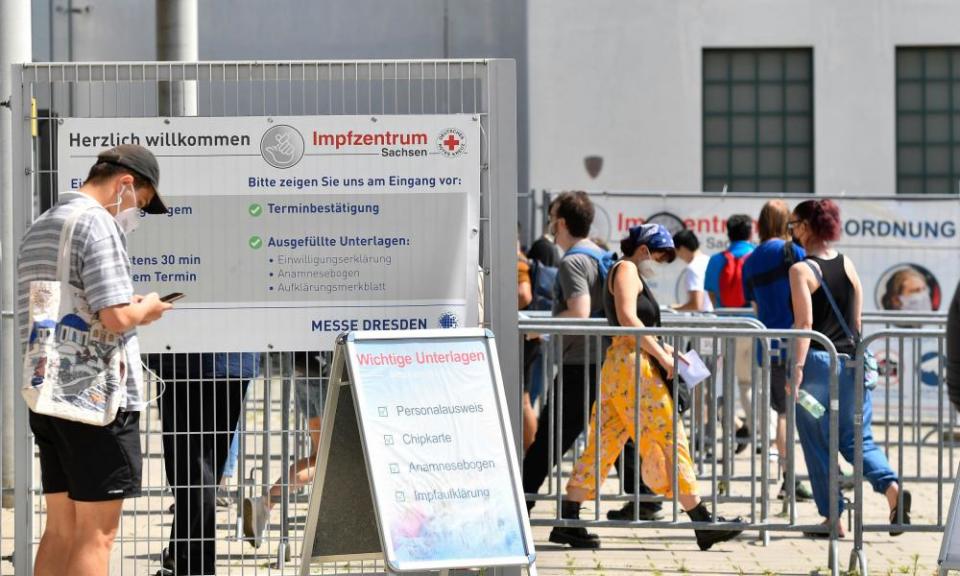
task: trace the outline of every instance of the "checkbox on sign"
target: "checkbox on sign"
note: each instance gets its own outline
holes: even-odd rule
[[[394,443],[393,436],[391,435],[385,435],[384,437],[384,441],[386,446],[392,446]]]
[[[393,474],[399,474],[400,470],[399,464],[393,463],[392,462],[389,466],[390,472]]]
[[[398,490],[395,494],[396,502],[401,503],[405,502],[405,496],[404,492]]]
[[[387,417],[388,415],[388,410],[386,406],[380,406],[382,407],[378,407],[378,415],[381,417]]]

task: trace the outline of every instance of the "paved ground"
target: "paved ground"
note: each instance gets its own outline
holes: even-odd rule
[[[535,527],[539,573],[553,575],[599,574],[612,576],[629,573],[660,575],[692,574],[701,575],[796,575],[827,574],[827,543],[808,539],[796,533],[773,532],[768,546],[763,546],[754,531],[705,553],[697,549],[691,530],[655,529],[640,527],[598,529],[604,545],[601,551],[575,551],[548,543],[549,527]],[[162,493],[164,479],[155,410],[148,420],[146,436],[145,487],[157,489],[155,495],[131,501],[126,508],[121,529],[123,539],[115,551],[112,574],[143,576],[155,573],[173,516],[166,510],[173,499]],[[296,575],[300,549],[299,541],[307,507],[305,493],[291,505],[289,542],[293,561],[282,570],[277,567],[279,542],[279,508],[274,514],[267,541],[257,551],[248,543],[237,539],[237,507],[220,508],[217,515],[221,574],[251,575]],[[866,545],[872,575],[934,575],[940,543],[940,533],[909,533],[894,539],[885,533],[867,534]],[[933,526],[938,520],[937,483],[908,483],[914,495],[914,522]],[[938,467],[936,443],[904,451],[905,468],[916,475],[918,454],[921,474],[936,479]],[[0,514],[0,575],[14,574],[7,557],[12,550],[13,512],[5,509]],[[247,493],[259,491],[262,474],[260,467],[261,440],[252,435],[247,446],[252,455],[246,465]],[[886,514],[885,501],[866,487],[867,522],[883,522]],[[248,430],[263,430],[262,392],[255,394],[249,406]],[[279,450],[280,434],[269,435],[273,457],[269,462],[268,478],[277,478],[280,470]],[[809,523],[818,522],[812,502],[798,505],[799,521]],[[324,566],[323,573],[359,573],[360,565]],[[541,502],[534,511],[534,520],[553,516],[553,503]],[[721,514],[750,514],[747,504],[723,504]],[[846,567],[852,543],[852,534],[841,543],[841,567]],[[953,486],[948,479],[940,499],[945,517]],[[737,473],[748,474],[749,459],[742,457],[737,460]],[[749,483],[734,484],[734,495],[749,495]],[[38,536],[42,518],[37,497],[34,531]],[[279,386],[273,396],[274,414],[279,413]],[[607,492],[616,490],[617,480],[612,476],[605,487]],[[773,515],[770,522],[785,523],[787,519]],[[944,465],[945,474],[951,476],[949,458]],[[361,571],[374,572],[376,566],[364,565]],[[271,417],[271,425],[276,432],[280,423]],[[709,483],[703,482],[704,494],[709,490]],[[891,453],[896,467],[899,455]],[[774,513],[781,511],[775,501]],[[884,427],[876,427],[880,436]],[[777,484],[770,489],[776,495]],[[604,504],[604,511],[613,504]]]

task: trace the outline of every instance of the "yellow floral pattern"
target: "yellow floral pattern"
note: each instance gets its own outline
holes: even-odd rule
[[[614,337],[601,370],[601,389],[600,478],[604,479],[629,438],[635,438],[636,372],[636,343],[634,337]],[[641,352],[640,422],[639,452],[642,459],[642,476],[644,481],[655,493],[672,498],[673,413],[674,407],[673,400],[658,370],[654,369],[653,360],[646,352]],[[589,493],[588,498],[595,498],[596,481],[594,474],[597,457],[595,425],[597,407],[595,404],[590,420],[591,424],[585,450],[575,465],[568,488],[578,488]],[[681,494],[697,495],[697,482],[682,421],[678,421],[677,435],[679,470],[678,485]]]

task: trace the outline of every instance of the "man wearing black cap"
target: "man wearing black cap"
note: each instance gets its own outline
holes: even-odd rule
[[[125,238],[136,227],[141,211],[158,214],[167,212],[158,193],[159,167],[153,155],[141,146],[125,145],[101,153],[80,190],[61,193],[57,204],[37,219],[25,233],[18,257],[18,307],[21,342],[26,350],[30,331],[29,318],[30,287],[33,281],[58,281],[57,265],[61,231],[70,216],[77,216],[71,245],[69,283],[79,290],[77,309],[90,311],[89,333],[101,329],[122,336],[124,358],[121,378],[125,379],[119,410],[114,421],[105,426],[96,426],[31,412],[30,423],[39,451],[42,485],[46,503],[46,522],[34,565],[36,575],[108,575],[111,552],[124,499],[140,495],[142,458],[139,434],[139,413],[144,409],[142,376],[136,327],[157,320],[172,305],[162,302],[156,293],[135,296]]]

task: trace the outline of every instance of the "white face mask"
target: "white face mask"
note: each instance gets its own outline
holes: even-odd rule
[[[647,278],[654,278],[657,274],[657,270],[655,264],[653,260],[644,260],[639,262],[638,269],[642,277]]]
[[[920,292],[900,296],[901,310],[917,311],[932,312],[932,300],[929,290],[924,290]]]
[[[141,210],[136,205],[136,197],[134,193],[134,206],[117,213],[115,217],[116,220],[125,234],[129,235],[136,230],[140,223],[140,216]],[[118,210],[122,203],[123,195],[129,187],[124,186],[121,190],[117,197],[117,201],[113,206]]]

